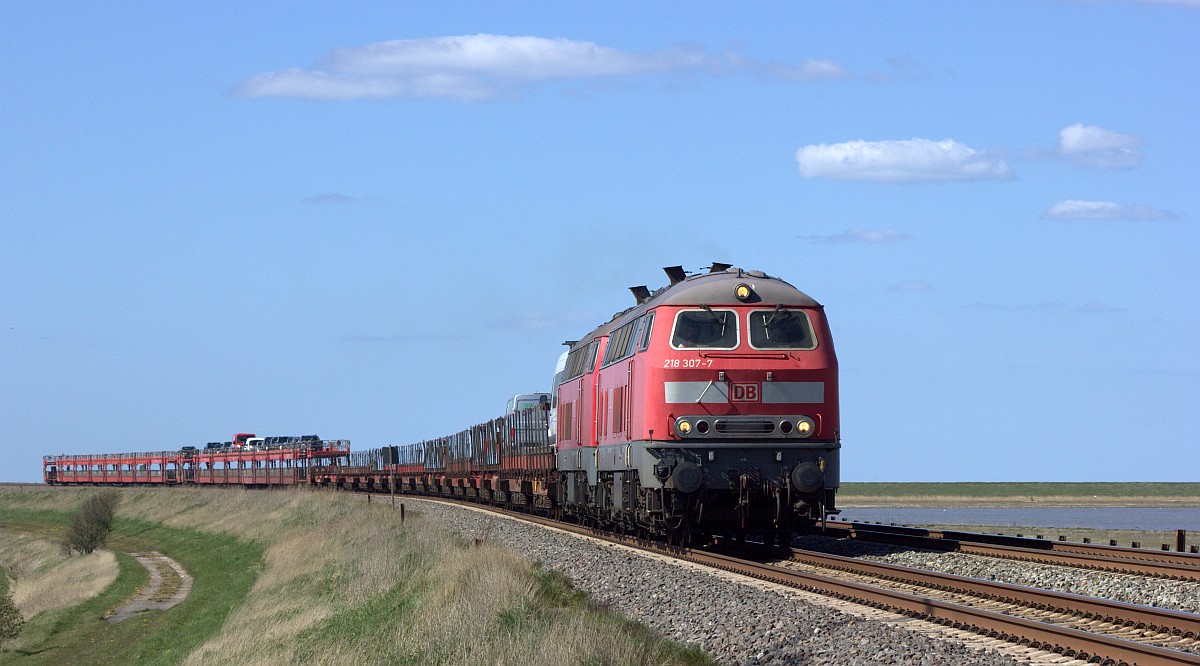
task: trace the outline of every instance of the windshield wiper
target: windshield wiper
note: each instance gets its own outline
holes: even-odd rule
[[[791,316],[791,312],[785,309],[783,305],[779,303],[775,308],[770,315],[764,322],[764,327],[769,327],[772,322],[782,313],[785,316]]]
[[[721,325],[720,339],[725,337],[725,328],[726,324],[724,312],[721,316],[716,315],[710,306],[701,303],[701,307],[713,320]]]
[[[717,316],[710,306],[705,304],[701,304],[701,308],[716,322],[724,325],[724,320],[723,316]]]

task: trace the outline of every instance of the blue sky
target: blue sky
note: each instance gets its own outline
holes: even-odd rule
[[[829,3],[338,3],[316,8],[283,3],[27,3],[6,5],[0,25],[0,406],[0,481],[36,481],[42,453],[167,449],[229,438],[236,431],[342,437],[363,449],[444,434],[500,414],[510,393],[546,389],[560,347],[633,303],[629,285],[664,285],[663,265],[696,271],[718,260],[783,277],[827,306],[842,368],[843,480],[1199,480],[1200,401],[1197,156],[1200,152],[1200,5],[1187,2]]]

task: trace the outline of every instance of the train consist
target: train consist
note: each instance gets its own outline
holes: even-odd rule
[[[782,540],[834,512],[839,479],[840,437],[837,361],[823,306],[788,283],[762,273],[715,263],[708,271],[689,276],[681,267],[666,268],[670,284],[653,292],[644,286],[630,288],[637,303],[573,342],[559,362],[549,394],[517,394],[502,417],[441,438],[406,445],[314,457],[305,468],[307,483],[350,489],[462,497],[573,518],[586,523],[661,536],[682,543],[707,534],[758,534]]]

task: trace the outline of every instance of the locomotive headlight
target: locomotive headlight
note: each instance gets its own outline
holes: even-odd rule
[[[691,432],[692,428],[691,423],[685,420],[680,420],[677,424],[676,428],[681,435],[687,435]]]
[[[810,437],[815,431],[815,422],[809,417],[802,416],[798,418],[795,426],[796,432],[800,437]]]
[[[744,302],[748,300],[751,296],[752,292],[749,286],[745,284],[738,284],[735,289],[735,295],[738,300]]]

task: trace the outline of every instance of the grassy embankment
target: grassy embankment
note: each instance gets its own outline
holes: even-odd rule
[[[646,629],[590,605],[559,578],[538,570],[519,555],[487,543],[474,547],[421,520],[419,512],[410,510],[404,527],[389,506],[366,507],[352,497],[330,493],[124,489],[111,545],[118,553],[119,575],[106,590],[83,602],[33,615],[19,641],[0,653],[0,663],[416,663],[708,663],[704,654],[672,644]],[[156,549],[179,561],[194,577],[193,592],[184,603],[167,612],[151,611],[117,625],[101,621],[103,614],[126,600],[145,579],[145,571],[123,552]],[[80,489],[0,490],[0,528],[9,534],[34,535],[53,541],[71,511],[92,491]],[[60,564],[49,563],[36,571],[53,573]]]

